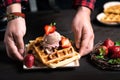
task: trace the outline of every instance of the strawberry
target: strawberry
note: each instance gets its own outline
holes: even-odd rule
[[[108,48],[105,46],[100,46],[98,50],[98,52],[99,54],[104,56],[108,55]]]
[[[34,62],[34,56],[31,54],[27,54],[24,59],[24,64],[25,62],[26,67],[31,68],[33,66]]]
[[[111,54],[111,58],[116,58],[120,57],[120,46],[112,46],[112,48],[111,46],[109,50]]]
[[[113,46],[109,48],[110,53],[114,54],[120,51],[120,46]]]
[[[43,28],[45,29],[45,34],[47,35],[54,32],[56,30],[55,23],[54,25],[50,24],[51,25],[47,25]]]
[[[62,36],[61,43],[62,48],[67,48],[71,46],[71,43],[68,38],[63,37]]]
[[[120,58],[120,51],[111,55],[111,58]]]
[[[112,40],[108,38],[109,39],[106,39],[103,43],[103,45],[107,47],[108,48],[112,47],[113,45],[114,47],[114,41],[112,41]]]

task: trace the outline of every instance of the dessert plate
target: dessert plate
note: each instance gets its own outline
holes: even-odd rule
[[[40,36],[35,38],[34,40],[30,40],[28,44],[26,44],[26,48],[24,57],[23,68],[26,69],[37,69],[54,68],[70,68],[77,67],[79,66],[79,62],[80,56],[78,52],[76,51],[75,50],[73,46],[71,41],[66,37],[60,34],[59,32],[55,31],[56,27],[55,26],[55,22],[54,24],[46,25],[44,29],[45,29],[45,33],[44,36]]]
[[[99,22],[106,25],[120,25],[120,23],[114,22],[110,23],[112,22],[104,22],[100,20],[104,17],[105,17],[105,13],[104,12],[100,12],[102,13],[99,13],[96,17]],[[106,3],[103,5],[103,10],[104,10],[109,7],[117,5],[120,5],[120,1],[110,1]],[[113,15],[112,20],[114,17]]]
[[[102,13],[99,13],[96,17],[97,20],[101,23],[107,25],[120,25],[120,23],[114,23],[116,22],[112,23],[109,23],[101,21],[102,18],[106,16],[105,15],[102,11]]]
[[[23,66],[24,71],[25,70],[29,70],[42,69],[53,69],[55,68],[50,68],[42,63],[41,61],[41,63],[35,60],[36,64],[37,65],[34,65],[30,68],[26,67],[24,63]],[[79,60],[74,60],[74,61],[63,66],[59,67],[56,68],[75,68],[80,66]],[[27,51],[25,49],[25,54],[27,54]],[[27,47],[29,45],[27,44],[24,46]]]
[[[79,67],[80,66],[79,61],[80,60],[76,60],[64,66],[58,68],[72,68]],[[41,63],[42,64],[38,63],[40,64],[36,66],[31,67],[33,68],[28,68],[24,65],[23,64],[23,69],[27,70],[31,70],[34,69],[32,70],[37,69],[45,69],[50,68],[46,66]],[[51,69],[52,69],[52,68],[51,67]]]

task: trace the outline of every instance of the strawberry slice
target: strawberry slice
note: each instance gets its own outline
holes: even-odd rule
[[[62,48],[67,48],[71,46],[71,43],[68,38],[62,37],[61,42],[62,46],[61,44]]]
[[[45,34],[47,35],[54,32],[56,29],[55,25],[49,24],[51,25],[47,25],[43,28],[45,29]]]

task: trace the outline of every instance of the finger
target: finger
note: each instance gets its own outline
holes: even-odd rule
[[[76,48],[80,48],[80,42],[81,44],[80,40],[81,41],[80,39],[81,35],[75,35],[75,42]]]
[[[84,56],[88,47],[87,44],[88,46],[88,40],[83,40],[81,43],[79,52],[81,56]]]
[[[79,52],[81,56],[86,55],[84,54],[88,51],[85,51],[89,48],[88,45],[90,40],[88,39],[90,38],[84,37],[81,41],[80,48]]]
[[[89,53],[93,50],[94,40],[94,34],[91,34],[91,35],[88,40],[89,40],[88,43],[87,47],[89,47],[85,49],[87,49],[85,55]],[[93,33],[93,30],[90,31]]]
[[[20,54],[23,55],[24,51],[24,44],[23,37],[19,36],[15,36],[14,38],[15,42],[16,45]]]
[[[88,45],[89,45],[89,51],[92,51],[93,50],[94,42],[94,38],[90,39],[90,41]]]
[[[6,38],[7,42],[6,43],[6,48],[8,56],[12,58],[17,58],[15,59],[23,60],[23,56],[18,52],[18,49],[13,40],[13,38],[12,40],[9,36],[7,40]]]
[[[8,57],[14,60],[20,60],[21,61],[23,59],[18,59],[18,57],[13,53],[16,51],[12,52],[12,51],[6,44],[6,49]],[[11,51],[11,52],[10,53],[10,51]]]
[[[81,47],[80,52],[81,57],[82,56],[86,55],[92,51],[93,50],[94,40],[94,36],[89,37],[91,38],[85,39],[88,41],[83,41],[84,43],[83,42],[84,46]],[[86,44],[87,45],[84,44],[85,42]]]
[[[81,35],[83,34],[79,33],[82,31],[80,30],[74,30],[75,43],[76,47],[76,48],[80,48],[81,39]]]

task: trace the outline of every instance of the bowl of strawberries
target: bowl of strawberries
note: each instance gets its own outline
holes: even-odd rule
[[[93,50],[91,54],[90,53],[90,58],[91,60],[94,64],[102,69],[111,70],[120,70],[120,41],[113,41],[112,39],[108,38],[103,41],[99,42],[95,45]]]

